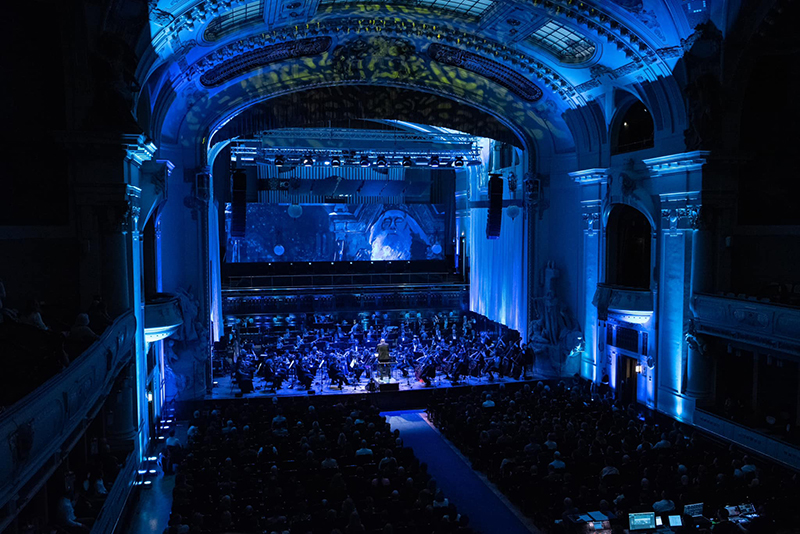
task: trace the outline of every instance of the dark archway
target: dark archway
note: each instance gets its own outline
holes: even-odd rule
[[[612,154],[619,154],[631,152],[654,147],[654,123],[651,114],[641,101],[635,100],[626,108],[621,109],[613,125],[612,142]]]
[[[615,205],[610,213],[607,226],[606,265],[606,283],[612,285],[640,289],[650,289],[651,275],[651,227],[650,223],[644,214],[632,207],[625,205]]]

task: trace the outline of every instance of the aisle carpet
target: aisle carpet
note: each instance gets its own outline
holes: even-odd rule
[[[482,534],[529,534],[536,531],[524,524],[510,508],[468,464],[424,418],[424,412],[416,411],[384,412],[393,430],[399,429],[405,446],[412,447],[416,456],[423,462],[428,464],[429,472],[443,490],[446,497],[457,505],[459,513],[466,513],[470,519],[470,526]]]

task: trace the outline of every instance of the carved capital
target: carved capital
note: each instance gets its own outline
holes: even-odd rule
[[[607,184],[609,173],[607,168],[593,168],[589,169],[581,170],[568,173],[568,174],[573,181],[581,185],[596,184]]]

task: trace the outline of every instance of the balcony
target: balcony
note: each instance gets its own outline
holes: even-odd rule
[[[705,294],[694,294],[691,301],[691,308],[698,333],[711,335],[789,354],[800,356],[800,308],[737,297]]]
[[[91,347],[65,369],[16,403],[0,415],[0,479],[3,483],[0,493],[0,531],[15,517],[16,511],[26,504],[58,466],[65,454],[82,435],[88,423],[96,416],[104,398],[108,396],[119,372],[131,359],[134,347],[136,324],[134,313],[128,312],[118,318]]]
[[[179,297],[171,294],[159,293],[148,299],[145,305],[145,339],[148,344],[167,338],[178,330],[183,323],[183,318]]]
[[[696,409],[694,413],[694,425],[705,431],[723,438],[755,452],[760,455],[765,456],[794,469],[800,469],[800,449],[767,435],[723,418],[703,410]]]
[[[653,314],[654,308],[654,296],[652,291],[604,284],[599,284],[593,301],[603,316],[606,311],[622,321],[634,324],[642,324],[647,322]]]

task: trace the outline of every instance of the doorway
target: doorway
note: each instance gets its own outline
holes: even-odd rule
[[[626,405],[637,402],[638,396],[637,387],[638,389],[638,374],[636,370],[638,359],[625,356],[618,356],[617,375],[617,399]]]

